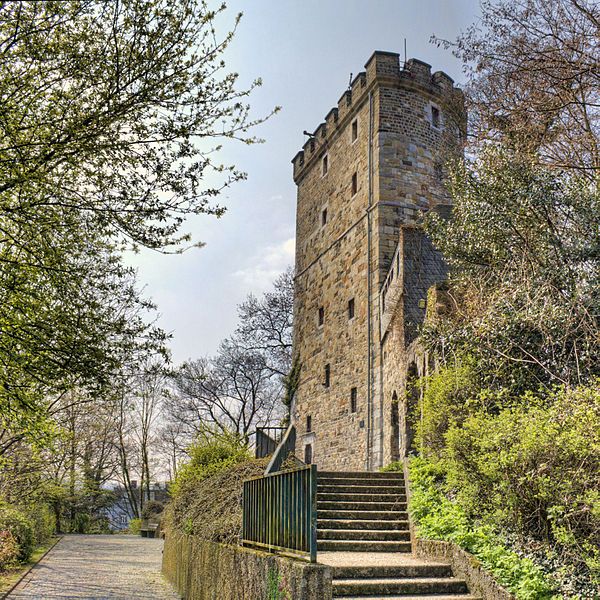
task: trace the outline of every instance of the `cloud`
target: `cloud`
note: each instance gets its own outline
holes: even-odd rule
[[[295,247],[295,237],[292,237],[278,244],[265,246],[260,251],[250,258],[246,267],[233,272],[233,277],[239,280],[250,291],[257,293],[263,292],[270,287],[275,278],[283,272],[286,268],[294,263]]]

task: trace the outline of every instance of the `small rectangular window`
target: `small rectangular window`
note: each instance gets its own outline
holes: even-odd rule
[[[354,318],[355,310],[355,302],[354,298],[353,298],[348,301],[348,319],[350,319]]]
[[[322,174],[323,176],[327,174],[328,170],[328,157],[329,156],[325,155],[322,160]]]
[[[354,196],[357,192],[358,188],[357,181],[357,173],[355,172],[352,176],[352,184],[351,182],[352,196]]]
[[[326,225],[327,221],[327,209],[323,209],[321,217],[321,220],[322,226]]]
[[[312,431],[312,418],[309,414],[306,418],[306,432],[309,433]]]
[[[431,107],[432,123],[433,127],[439,128],[440,124],[440,113],[439,108],[433,106]]]
[[[350,411],[354,414],[357,410],[357,389],[358,388],[355,387],[351,388],[350,401]]]
[[[330,386],[330,366],[328,363],[326,366],[325,364],[324,375],[324,387],[329,388]]]
[[[305,447],[305,461],[304,459],[305,464],[312,464],[312,445],[308,443]]]
[[[351,138],[352,142],[356,141],[358,137],[358,122],[356,118],[352,123],[351,128]]]
[[[324,323],[324,307],[320,307],[318,310],[318,322],[319,326],[322,326]]]

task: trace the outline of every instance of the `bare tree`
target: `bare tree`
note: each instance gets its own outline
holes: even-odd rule
[[[281,389],[281,385],[273,379],[272,372],[262,355],[257,353],[251,354],[231,340],[225,340],[221,345],[217,356],[210,359],[205,358],[186,362],[171,375],[172,389],[168,403],[169,419],[183,425],[188,439],[192,439],[208,425],[215,425],[222,431],[232,431],[247,440],[251,432],[256,425],[268,423],[277,414]]]
[[[259,298],[251,294],[238,307],[239,323],[234,336],[237,344],[248,352],[261,354],[264,358],[266,366],[276,375],[285,376],[289,373],[291,366],[293,314],[294,282],[294,270],[290,267],[275,280],[272,290],[265,293]]]
[[[165,364],[159,360],[148,360],[125,378],[120,399],[117,424],[121,479],[134,513],[138,518],[141,514],[144,504],[150,497],[150,486],[155,473],[154,467],[157,460],[157,437],[162,411],[162,404],[166,385]],[[139,478],[139,493],[136,483]]]
[[[469,81],[467,97],[472,130],[478,142],[499,138],[519,150],[538,155],[546,164],[579,172],[592,180],[597,176],[600,162],[600,5],[593,0],[488,0],[482,3],[482,20],[471,27],[453,43],[433,38],[437,42],[453,49],[454,53],[465,62]]]

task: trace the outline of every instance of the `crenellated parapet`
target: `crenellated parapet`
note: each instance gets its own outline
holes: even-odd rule
[[[454,80],[442,71],[432,72],[429,64],[414,58],[401,65],[399,54],[389,52],[375,51],[365,65],[365,71],[358,73],[351,82],[349,87],[341,96],[336,107],[332,108],[310,138],[292,160],[294,180],[297,182],[317,157],[321,155],[332,139],[347,125],[348,121],[368,97],[369,92],[379,85],[418,90],[436,99],[451,99],[462,92],[454,84]]]

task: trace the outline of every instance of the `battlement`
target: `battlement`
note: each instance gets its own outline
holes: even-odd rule
[[[312,162],[313,157],[321,154],[322,148],[327,146],[329,140],[336,135],[339,129],[345,127],[348,118],[353,115],[366,98],[369,91],[379,84],[418,89],[440,99],[446,96],[450,98],[460,91],[454,85],[454,81],[446,73],[439,71],[432,73],[430,65],[413,57],[401,66],[399,54],[390,52],[375,51],[365,65],[365,71],[358,73],[351,82],[349,87],[341,96],[336,107],[332,108],[321,123],[292,160],[294,181],[298,180]]]

